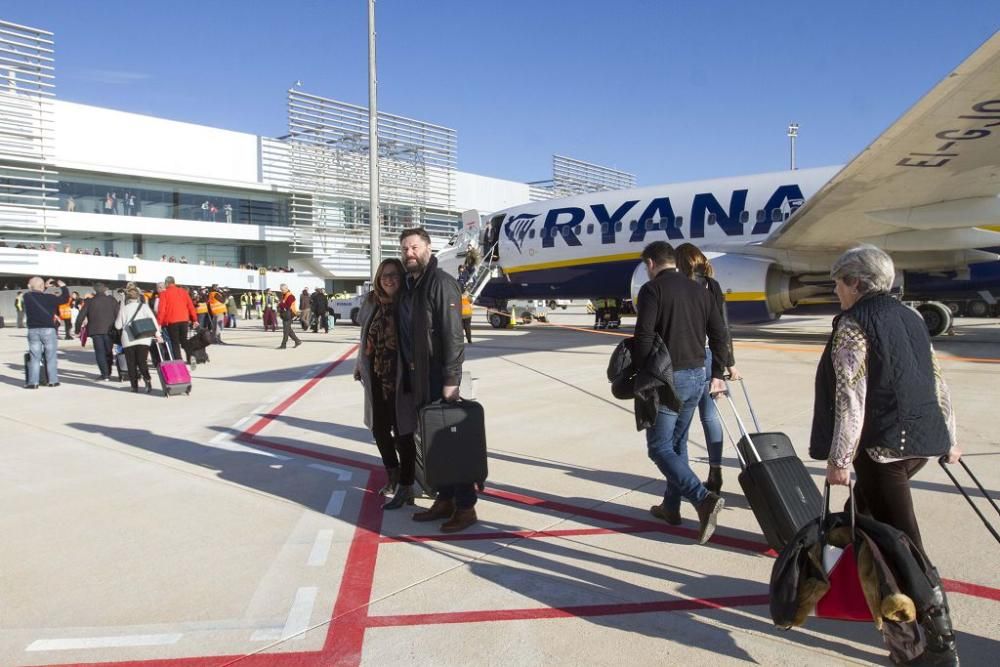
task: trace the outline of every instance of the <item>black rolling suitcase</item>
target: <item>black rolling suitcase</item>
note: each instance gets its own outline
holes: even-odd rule
[[[823,499],[804,464],[796,454],[787,434],[776,432],[762,433],[752,408],[746,386],[740,381],[757,433],[748,433],[728,390],[726,395],[739,427],[741,438],[735,445],[742,469],[738,480],[769,545],[778,552],[793,538],[802,526],[820,516],[823,508]]]
[[[44,386],[50,383],[49,382],[47,373],[46,358],[44,352],[43,351],[40,362],[39,381],[39,386]],[[24,352],[24,358],[25,380],[24,384],[27,386],[29,383],[29,376],[30,352]]]
[[[418,427],[414,435],[416,447],[416,480],[427,493],[446,485],[470,483],[483,484],[488,476],[484,411],[482,405],[477,402],[463,399],[452,403],[437,401],[422,408],[419,412]]]

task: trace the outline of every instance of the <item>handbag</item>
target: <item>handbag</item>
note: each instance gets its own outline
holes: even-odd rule
[[[859,574],[856,551],[855,506],[853,491],[853,484],[849,484],[849,499],[850,543],[842,548],[826,544],[827,530],[826,518],[829,512],[830,483],[826,482],[824,492],[824,509],[820,519],[820,540],[822,547],[822,565],[829,579],[829,589],[816,604],[814,614],[818,618],[852,621],[872,621],[873,617],[865,597]]]
[[[125,327],[128,331],[131,340],[136,340],[154,337],[157,330],[155,322],[151,318],[145,317],[141,319],[136,319],[138,314],[142,308],[141,302]]]

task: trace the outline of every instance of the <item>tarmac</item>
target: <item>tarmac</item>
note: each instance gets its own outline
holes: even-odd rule
[[[210,347],[211,362],[197,367],[191,396],[162,397],[155,376],[153,396],[128,392],[127,383],[97,383],[92,347],[60,340],[60,387],[23,390],[24,330],[0,329],[0,536],[0,665],[410,665],[807,664],[890,664],[873,624],[810,619],[801,629],[775,629],[768,611],[768,582],[774,559],[736,481],[738,462],[727,445],[724,491],[726,505],[711,543],[697,546],[694,508],[684,506],[685,525],[673,528],[649,516],[665,486],[636,429],[630,403],[614,400],[604,374],[609,352],[630,329],[596,333],[582,307],[553,313],[548,323],[494,331],[476,314],[462,394],[481,400],[487,413],[490,477],[478,504],[479,524],[451,537],[410,520],[411,508],[383,513],[376,490],[385,482],[380,460],[362,418],[363,394],[352,378],[357,327],[341,326],[328,334],[300,334],[305,343],[297,349],[276,350],[280,337],[251,320],[223,333],[228,345]],[[915,502],[927,551],[947,581],[963,665],[995,665],[1000,654],[1000,548],[935,462],[913,480]],[[819,486],[825,466],[806,457],[816,363],[829,331],[830,316],[787,316],[771,326],[735,329],[737,359],[764,429],[788,432]],[[955,335],[935,342],[957,411],[959,439],[967,460],[993,497],[1000,497],[996,408],[1000,328],[997,320],[959,320]],[[695,421],[689,444],[696,474],[708,473],[701,427]]]

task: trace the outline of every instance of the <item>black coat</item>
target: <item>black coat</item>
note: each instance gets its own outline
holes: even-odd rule
[[[109,334],[114,327],[120,305],[114,297],[104,294],[95,296],[86,300],[76,319],[75,327],[78,331],[85,319],[87,322],[89,336]]]
[[[661,404],[675,411],[680,409],[681,403],[677,397],[673,384],[673,368],[670,354],[662,339],[656,335],[641,371],[640,369],[633,379],[634,407],[637,431],[653,427],[656,422],[658,410]]]
[[[418,410],[424,405],[441,398],[444,386],[458,386],[461,380],[464,357],[464,336],[461,313],[461,289],[456,279],[437,267],[437,259],[433,256],[424,272],[413,286],[405,288],[399,298],[399,327],[408,326],[409,337],[400,332],[399,343],[401,348],[409,340],[411,348],[405,352],[401,349],[399,369],[400,377],[397,386],[397,428],[400,436],[416,431]],[[412,320],[407,324],[402,321],[408,312]]]

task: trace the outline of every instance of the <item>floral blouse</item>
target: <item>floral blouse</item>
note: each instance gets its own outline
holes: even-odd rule
[[[843,316],[839,323],[833,337],[832,358],[836,379],[835,402],[835,420],[832,445],[829,460],[836,468],[846,468],[850,466],[858,452],[864,421],[867,384],[867,342],[858,324],[851,317]],[[947,425],[951,445],[955,446],[955,420],[949,392],[936,357],[932,351],[932,358],[937,398]],[[866,450],[873,460],[880,463],[886,463],[912,457],[900,456],[898,451],[877,446]]]

